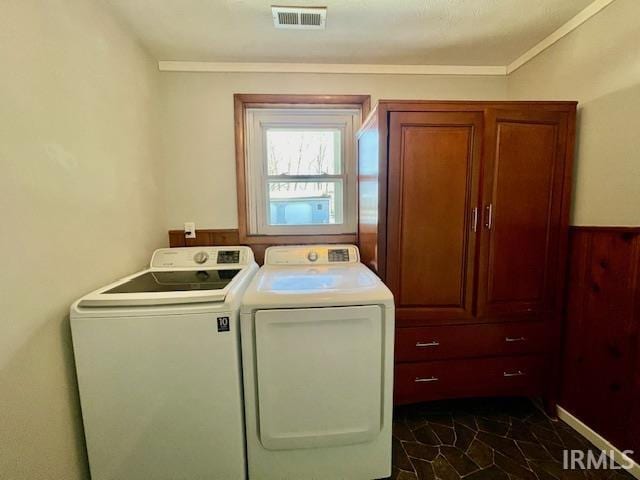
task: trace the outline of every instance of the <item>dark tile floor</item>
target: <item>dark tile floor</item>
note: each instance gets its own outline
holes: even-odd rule
[[[634,479],[629,473],[618,470],[562,470],[563,449],[598,450],[584,438],[562,421],[551,421],[528,399],[476,399],[434,402],[408,406],[397,407],[394,412],[393,435],[393,467],[392,480],[571,480],[575,479],[596,480],[615,480]]]

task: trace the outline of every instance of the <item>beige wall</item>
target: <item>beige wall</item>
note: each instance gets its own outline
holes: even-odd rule
[[[510,99],[574,99],[579,101],[578,134],[572,223],[578,225],[640,225],[640,66],[640,0],[618,0],[508,77],[508,88]]]
[[[181,228],[184,221],[195,221],[199,228],[233,228],[237,226],[233,132],[233,93],[364,93],[376,98],[460,99],[551,99],[580,101],[572,223],[579,225],[640,225],[640,136],[636,125],[640,116],[640,30],[637,20],[640,16],[640,2],[636,0],[617,0],[604,10],[506,78],[492,77],[399,76],[387,75],[249,74],[199,73],[161,73],[163,160],[167,174],[164,187],[167,204],[167,228]]]
[[[418,99],[503,99],[506,94],[506,79],[502,77],[470,77],[374,75],[272,74],[174,73],[161,73],[163,110],[162,115],[162,154],[166,169],[165,191],[167,206],[167,227],[182,228],[185,221],[195,221],[198,228],[237,228],[234,138],[233,93],[281,93],[370,94],[374,101],[379,98]]]
[[[73,480],[88,477],[85,458],[67,315],[70,303],[88,291],[142,267],[148,261],[151,250],[165,243],[166,235],[158,176],[155,124],[159,74],[155,63],[104,9],[102,1],[72,0],[1,0],[0,5],[0,209],[2,216],[0,286],[0,476],[3,480]]]

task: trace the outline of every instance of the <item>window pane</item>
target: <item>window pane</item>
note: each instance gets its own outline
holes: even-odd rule
[[[266,149],[269,175],[308,175],[341,174],[341,139],[340,130],[334,129],[292,129],[268,128],[266,132]]]
[[[283,182],[268,182],[269,225],[306,225],[339,224],[343,223],[342,201],[343,189],[341,180],[331,181]]]

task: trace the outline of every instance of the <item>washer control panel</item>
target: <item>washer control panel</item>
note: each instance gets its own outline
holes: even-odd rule
[[[217,253],[217,264],[240,264],[240,250],[219,250]]]
[[[151,267],[161,269],[187,269],[221,267],[241,267],[249,264],[253,262],[254,258],[252,250],[248,247],[244,246],[232,247],[208,247],[189,247],[167,248],[159,249],[154,252],[151,262]]]
[[[360,261],[357,247],[352,245],[311,245],[307,246],[287,246],[271,247],[266,250],[265,255],[265,265],[333,265],[353,263],[357,263]]]
[[[209,259],[209,255],[207,252],[203,251],[197,251],[199,252],[195,253],[193,258],[196,264],[204,264]]]
[[[349,262],[350,259],[349,250],[348,248],[339,248],[335,249],[328,249],[328,262]]]

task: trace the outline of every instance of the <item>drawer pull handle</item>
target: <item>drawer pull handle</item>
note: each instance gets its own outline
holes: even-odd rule
[[[436,340],[432,340],[434,341],[424,343],[420,342],[418,342],[416,343],[416,347],[421,348],[439,346],[440,344],[440,342]]]
[[[505,377],[511,377],[526,376],[526,373],[520,370],[518,370],[514,372],[504,372],[503,375]]]
[[[509,343],[526,341],[526,337],[522,336],[520,337],[505,337],[505,342]]]
[[[414,381],[416,383],[426,383],[435,382],[439,381],[439,378],[432,376],[427,378],[426,377],[422,378],[423,377],[416,377]]]

